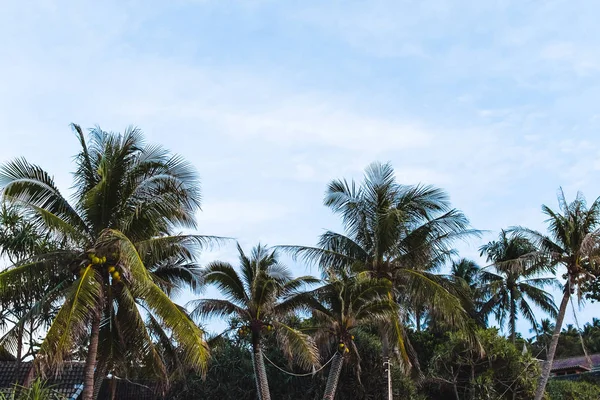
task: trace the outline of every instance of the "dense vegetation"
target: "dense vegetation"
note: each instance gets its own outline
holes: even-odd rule
[[[75,158],[74,201],[65,200],[48,172],[22,158],[7,162],[0,170],[2,201],[0,217],[0,251],[7,265],[0,273],[0,308],[1,324],[0,357],[19,360],[34,359],[36,368],[42,375],[59,369],[65,360],[85,361],[84,400],[95,399],[105,374],[134,379],[140,377],[156,381],[169,398],[275,399],[392,398],[433,399],[541,399],[546,385],[552,358],[600,351],[600,320],[578,329],[561,324],[572,296],[597,300],[600,246],[600,200],[588,206],[581,193],[569,204],[560,190],[558,211],[542,206],[548,220],[548,234],[517,226],[501,231],[497,239],[479,247],[487,266],[459,258],[455,246],[458,240],[475,241],[481,236],[461,211],[453,207],[446,192],[433,186],[399,184],[391,164],[369,164],[362,181],[332,180],[323,203],[342,219],[344,232],[326,231],[313,247],[287,244],[269,248],[259,244],[248,253],[238,245],[239,266],[216,260],[203,266],[196,261],[203,247],[225,243],[227,239],[179,232],[197,230],[194,215],[200,207],[200,189],[196,172],[188,162],[158,146],[146,144],[136,128],[119,135],[93,128],[87,137],[77,125],[72,126],[82,148]],[[594,392],[595,384],[552,382],[549,392],[554,399]],[[295,277],[280,261],[287,255],[301,263],[318,265],[322,277]],[[202,327],[210,318],[223,318],[230,327],[217,336],[207,338]],[[182,290],[192,290],[198,297],[187,305],[174,304],[172,296]],[[515,329],[519,318],[530,322],[534,336],[525,341]],[[562,287],[564,295],[558,308],[548,290],[552,287]],[[211,299],[204,297],[204,288],[215,286],[222,296]],[[536,358],[549,359],[542,367]],[[546,314],[535,315],[535,306]],[[501,330],[488,326],[496,321]]]

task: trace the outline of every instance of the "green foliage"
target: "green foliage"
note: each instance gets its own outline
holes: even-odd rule
[[[329,231],[322,234],[316,247],[296,246],[283,246],[296,257],[319,266],[325,278],[343,273],[367,272],[376,278],[389,280],[392,284],[390,295],[397,303],[410,312],[414,311],[416,302],[437,321],[441,321],[446,326],[465,326],[468,319],[459,290],[454,290],[452,281],[431,271],[452,254],[452,244],[457,240],[477,235],[477,231],[469,229],[469,221],[461,211],[452,208],[447,193],[436,187],[423,185],[409,186],[400,184],[396,181],[394,169],[389,163],[374,162],[365,169],[364,179],[360,182],[336,179],[330,182],[323,203],[342,218],[344,233]],[[380,326],[380,336],[384,343],[392,343],[383,347],[384,358],[398,353],[406,366],[409,360],[409,346],[404,339],[404,327],[399,323],[387,323]]]
[[[211,363],[205,381],[196,375],[190,374],[186,381],[173,388],[167,398],[175,400],[194,400],[199,398],[229,400],[253,400],[257,399],[250,354],[247,345],[234,339],[225,339],[213,348]],[[362,354],[360,382],[354,368],[350,366],[343,369],[337,391],[336,399],[377,400],[385,398],[387,389],[386,374],[382,364],[381,351],[381,344],[376,334],[358,331],[355,340],[358,350]],[[267,362],[266,366],[271,386],[271,395],[273,399],[290,400],[318,400],[322,398],[329,369],[329,365],[314,375],[300,377],[292,376],[280,371]],[[396,366],[392,368],[394,399],[411,400],[421,400],[414,382]],[[295,373],[302,374],[307,372],[288,363],[286,358],[281,352],[272,348],[265,351],[266,356],[282,369]]]
[[[92,129],[87,139],[80,127],[73,125],[81,147],[75,159],[74,187],[75,195],[72,204],[62,195],[48,172],[22,158],[4,164],[0,170],[0,183],[3,199],[27,210],[28,223],[43,232],[49,232],[62,243],[59,251],[42,252],[0,273],[0,295],[10,297],[32,290],[32,277],[54,284],[48,288],[34,288],[44,294],[43,303],[63,305],[54,318],[35,361],[42,367],[53,368],[72,358],[77,347],[88,342],[91,326],[99,326],[99,340],[97,374],[101,375],[109,371],[125,377],[134,368],[145,365],[161,382],[168,382],[169,374],[143,318],[144,313],[150,313],[161,323],[155,326],[181,348],[182,361],[199,370],[205,370],[209,356],[201,330],[167,295],[186,285],[196,286],[199,269],[195,261],[198,250],[213,238],[194,235],[177,235],[178,230],[196,228],[195,213],[199,210],[200,198],[198,177],[190,163],[158,146],[146,145],[139,129],[129,128],[122,134],[105,132],[98,128]],[[0,344],[11,351],[15,346],[15,335],[4,335]],[[31,313],[39,314],[44,307],[31,307]]]
[[[546,390],[549,400],[598,400],[600,397],[600,385],[595,384],[583,381],[577,381],[553,379],[548,384]]]
[[[64,396],[54,391],[52,387],[46,386],[45,382],[40,379],[33,381],[29,387],[25,387],[18,385],[14,385],[10,392],[6,393],[0,392],[0,400],[67,400]]]
[[[499,399],[530,399],[533,395],[539,370],[538,362],[529,354],[523,355],[510,341],[499,335],[496,329],[478,330],[477,335],[482,348],[473,345],[465,336],[464,332],[457,332],[449,333],[446,341],[437,346],[434,356],[430,362],[428,380],[429,395],[433,398],[448,398],[455,397],[455,393],[459,394],[461,398],[480,399],[492,398]]]
[[[290,270],[278,262],[276,251],[270,250],[260,244],[254,248],[248,257],[238,244],[240,266],[238,271],[230,264],[218,261],[210,263],[203,271],[201,281],[203,285],[215,285],[226,299],[199,299],[189,302],[193,309],[191,316],[198,320],[208,317],[235,317],[240,326],[237,332],[240,338],[250,344],[254,358],[254,371],[257,386],[260,388],[259,399],[269,399],[268,379],[265,373],[264,362],[262,355],[264,340],[274,334],[278,346],[286,355],[289,361],[293,360],[306,370],[318,364],[318,351],[314,342],[308,335],[286,324],[286,319],[297,311],[308,309],[312,296],[302,290],[307,285],[317,283],[318,279],[308,276],[293,278]]]
[[[493,313],[500,326],[505,326],[507,321],[513,343],[516,339],[516,323],[520,315],[527,320],[535,327],[537,322],[531,306],[535,305],[547,313],[552,317],[556,317],[557,311],[551,294],[542,289],[546,286],[556,284],[555,279],[542,276],[546,272],[554,272],[552,267],[530,256],[538,250],[530,240],[518,233],[509,234],[503,230],[496,241],[492,241],[480,248],[481,255],[486,255],[488,261],[493,263],[495,273],[485,270],[481,272],[482,287],[487,299],[481,306],[481,313],[485,315]]]

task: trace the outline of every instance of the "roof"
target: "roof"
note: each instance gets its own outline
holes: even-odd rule
[[[63,367],[59,375],[51,375],[47,376],[47,385],[57,392],[69,399],[77,399],[83,388],[84,376],[84,370],[85,364],[81,362],[67,362]]]
[[[0,362],[0,388],[6,388],[11,387],[15,384],[22,384],[26,379],[31,367],[31,363],[24,363],[9,361]]]
[[[52,374],[47,376],[47,385],[68,399],[72,400],[77,399],[83,387],[84,363],[78,362],[66,362],[59,374]],[[0,362],[0,391],[5,391],[11,388],[16,384],[23,385],[32,367],[32,362]]]
[[[554,359],[552,367],[552,372],[562,371],[569,369],[578,369],[591,370],[600,369],[600,353],[589,355],[589,359],[585,356],[572,357],[563,359]]]
[[[46,373],[46,385],[59,393],[68,400],[74,400],[78,399],[83,389],[84,373],[85,364],[82,362],[65,362],[58,374]],[[126,379],[118,379],[116,382],[116,398],[120,400],[154,400],[160,397],[159,385],[155,382],[149,381],[130,381]],[[9,391],[16,384],[23,385],[26,381],[33,365],[29,362],[0,361],[0,394]],[[99,398],[111,398],[110,393],[110,385],[111,379],[104,379],[101,388]]]

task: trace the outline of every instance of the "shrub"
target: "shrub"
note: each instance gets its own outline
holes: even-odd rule
[[[600,386],[587,382],[582,381],[560,380],[550,380],[546,389],[549,400],[596,400],[600,399]]]

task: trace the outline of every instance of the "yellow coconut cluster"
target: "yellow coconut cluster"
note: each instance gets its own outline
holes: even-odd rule
[[[341,352],[349,353],[350,351],[347,345],[342,341],[340,341],[338,345],[338,350]],[[350,335],[350,338],[353,342],[355,338],[354,335]]]
[[[243,336],[245,336],[251,333],[251,330],[249,326],[242,326],[242,327],[238,329],[238,335]]]
[[[245,336],[251,333],[252,332],[251,327],[246,325],[238,329],[238,335],[241,336]],[[262,330],[269,332],[273,331],[275,327],[271,324],[263,324],[262,326]]]
[[[88,257],[91,263],[86,266],[86,268],[80,268],[80,277],[85,271],[85,270],[93,265],[98,265],[98,266],[106,264],[107,260],[106,256],[99,256],[94,253],[88,253]],[[111,275],[114,282],[120,282],[121,279],[121,275],[116,266],[112,265],[105,266],[109,274]]]
[[[340,342],[338,345],[338,350],[341,352],[349,353],[350,350],[349,349],[345,344],[346,343]]]
[[[115,266],[108,266],[107,270],[112,276],[113,281],[119,282],[121,279],[120,273],[119,272],[116,268]]]

